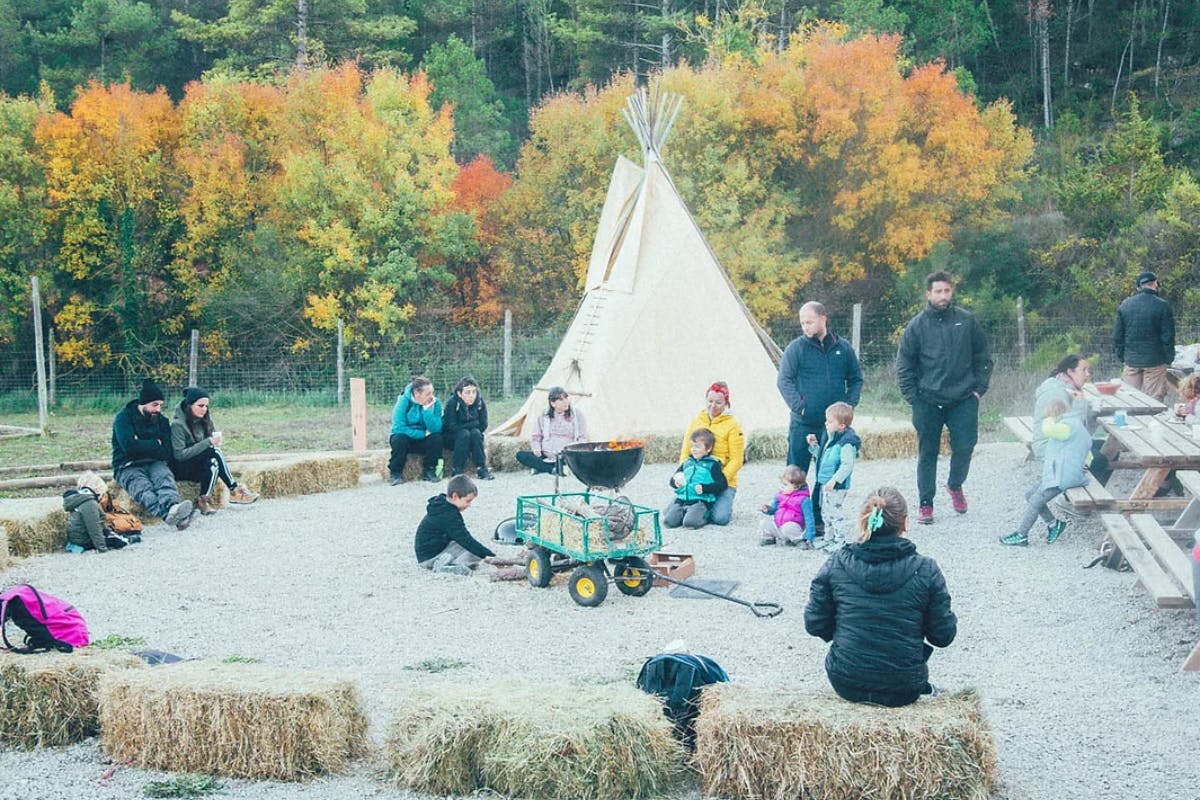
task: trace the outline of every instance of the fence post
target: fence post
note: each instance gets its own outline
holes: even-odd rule
[[[367,413],[365,389],[365,378],[350,378],[350,397],[352,432],[352,450],[356,452],[364,452],[367,448]]]
[[[50,327],[48,333],[48,352],[49,374],[49,396],[48,400],[50,408],[56,406],[56,357],[54,327]]]
[[[190,336],[189,367],[189,386],[198,386],[198,366],[199,334],[198,329],[191,329]]]
[[[48,401],[44,342],[43,335],[39,282],[37,276],[31,276],[31,297],[35,338],[35,350],[37,381],[39,424],[41,435],[46,436],[48,411],[47,406]]]
[[[862,303],[853,303],[853,311],[851,335],[851,345],[856,354],[861,359],[861,337],[862,315]]]
[[[1018,296],[1016,301],[1017,319],[1017,337],[1018,357],[1019,363],[1023,365],[1026,361],[1027,355],[1026,332],[1025,327],[1025,319],[1022,296]]]
[[[343,321],[340,317],[337,322],[337,327],[336,378],[337,384],[336,389],[337,401],[337,405],[341,406],[344,401],[344,386],[345,376],[344,353],[344,328]]]
[[[508,397],[512,395],[512,316],[510,309],[506,309],[504,313],[503,354],[503,396]]]

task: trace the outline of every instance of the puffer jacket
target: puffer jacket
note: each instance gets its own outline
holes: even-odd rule
[[[199,455],[212,446],[212,439],[204,435],[203,427],[196,421],[189,425],[188,415],[182,404],[175,409],[171,425],[171,440],[174,459],[176,463],[185,462]]]
[[[679,459],[680,463],[690,458],[690,436],[693,431],[700,428],[707,428],[713,432],[715,441],[711,455],[721,462],[723,472],[729,488],[737,489],[738,483],[738,473],[744,464],[745,456],[745,437],[739,423],[732,414],[725,412],[713,419],[706,409],[698,413],[690,422],[684,434]]]
[[[680,503],[707,502],[715,502],[716,496],[727,488],[727,482],[724,476],[720,462],[710,454],[700,458],[690,457],[678,467],[677,473],[683,473],[684,477],[683,487],[675,487],[676,498]],[[695,488],[698,484],[703,491],[697,493]]]
[[[1059,416],[1057,424],[1047,417],[1040,426],[1048,442],[1045,448],[1042,478],[1040,488],[1044,490],[1056,487],[1064,490],[1086,485],[1088,481],[1086,469],[1091,452],[1091,436],[1085,425],[1088,409],[1087,400],[1080,399],[1076,401],[1070,413]]]
[[[105,518],[96,494],[87,488],[68,489],[63,495],[63,508],[69,514],[67,524],[67,541],[85,548],[90,547],[101,553],[108,550],[105,538]]]
[[[927,657],[929,644],[943,648],[953,642],[957,632],[957,622],[942,572],[933,558],[919,555],[913,542],[898,536],[876,536],[869,541],[845,546],[828,559],[813,579],[804,615],[806,632],[832,643],[824,664],[829,675],[843,685],[867,691],[921,694],[928,681]]]
[[[170,424],[162,414],[144,415],[138,411],[138,401],[129,402],[115,417],[112,432],[113,470],[117,471],[126,466],[157,461],[170,462],[172,457]]]
[[[792,419],[812,425],[824,423],[826,408],[836,402],[845,402],[855,407],[860,399],[863,379],[858,358],[850,343],[841,337],[830,332],[821,340],[803,336],[792,341],[783,353],[778,372],[777,387],[791,411]]]
[[[477,396],[475,402],[469,405],[464,402],[457,394],[452,394],[445,404],[442,421],[442,432],[450,441],[458,430],[470,430],[484,432],[488,426],[488,414],[486,404],[481,394]]]
[[[1113,346],[1119,361],[1131,367],[1142,368],[1170,364],[1174,358],[1175,329],[1172,311],[1169,304],[1152,289],[1145,288],[1120,303],[1113,331]]]
[[[953,305],[942,311],[927,304],[926,309],[912,319],[905,328],[899,344],[896,362],[897,380],[902,396],[911,405],[918,400],[938,405],[952,405],[964,400],[973,393],[985,394],[988,389],[993,364],[986,336],[976,318],[969,311]]]

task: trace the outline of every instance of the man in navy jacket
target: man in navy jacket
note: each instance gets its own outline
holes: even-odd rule
[[[1147,271],[1137,277],[1137,293],[1123,301],[1118,308],[1113,334],[1114,349],[1118,358],[1125,364],[1122,376],[1123,381],[1160,400],[1164,399],[1169,389],[1167,370],[1174,357],[1175,328],[1172,311],[1168,303],[1158,294],[1159,284],[1155,274]]]
[[[787,463],[808,471],[811,457],[806,440],[809,433],[821,439],[825,436],[825,411],[834,402],[845,402],[855,407],[860,399],[863,380],[858,357],[848,341],[828,330],[828,314],[821,302],[809,301],[800,308],[799,319],[803,334],[789,344],[783,354],[778,373],[777,386],[790,411]]]

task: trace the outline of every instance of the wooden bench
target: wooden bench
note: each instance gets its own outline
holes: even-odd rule
[[[1028,450],[1026,460],[1031,460],[1034,458],[1033,451],[1034,431],[1033,426],[1033,420],[1031,416],[1018,416],[1014,417],[1005,417],[1003,420],[1005,425],[1016,437],[1021,443],[1025,444]]]
[[[1184,490],[1186,495],[1189,499],[1187,505],[1180,514],[1178,518],[1171,526],[1164,529],[1175,541],[1186,546],[1190,546],[1194,535],[1200,528],[1200,472],[1193,470],[1180,470],[1175,472],[1175,476]]]
[[[1090,511],[1110,509],[1116,505],[1116,499],[1106,487],[1101,484],[1094,476],[1088,473],[1088,482],[1085,486],[1069,489],[1064,493],[1067,500],[1077,511]]]

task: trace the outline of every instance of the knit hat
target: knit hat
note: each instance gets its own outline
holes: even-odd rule
[[[1137,277],[1136,282],[1136,286],[1140,288],[1144,285],[1158,280],[1156,275],[1152,272],[1148,271],[1142,271]]]
[[[184,391],[183,402],[184,407],[189,407],[200,399],[210,397],[209,393],[205,390],[199,387],[189,387]]]
[[[143,382],[138,399],[138,405],[146,405],[152,402],[159,401],[163,401],[165,398],[162,391],[153,380],[146,378]]]
[[[94,492],[97,496],[104,494],[107,490],[107,484],[99,474],[93,471],[85,471],[77,478],[77,487],[81,489],[89,489]]]

